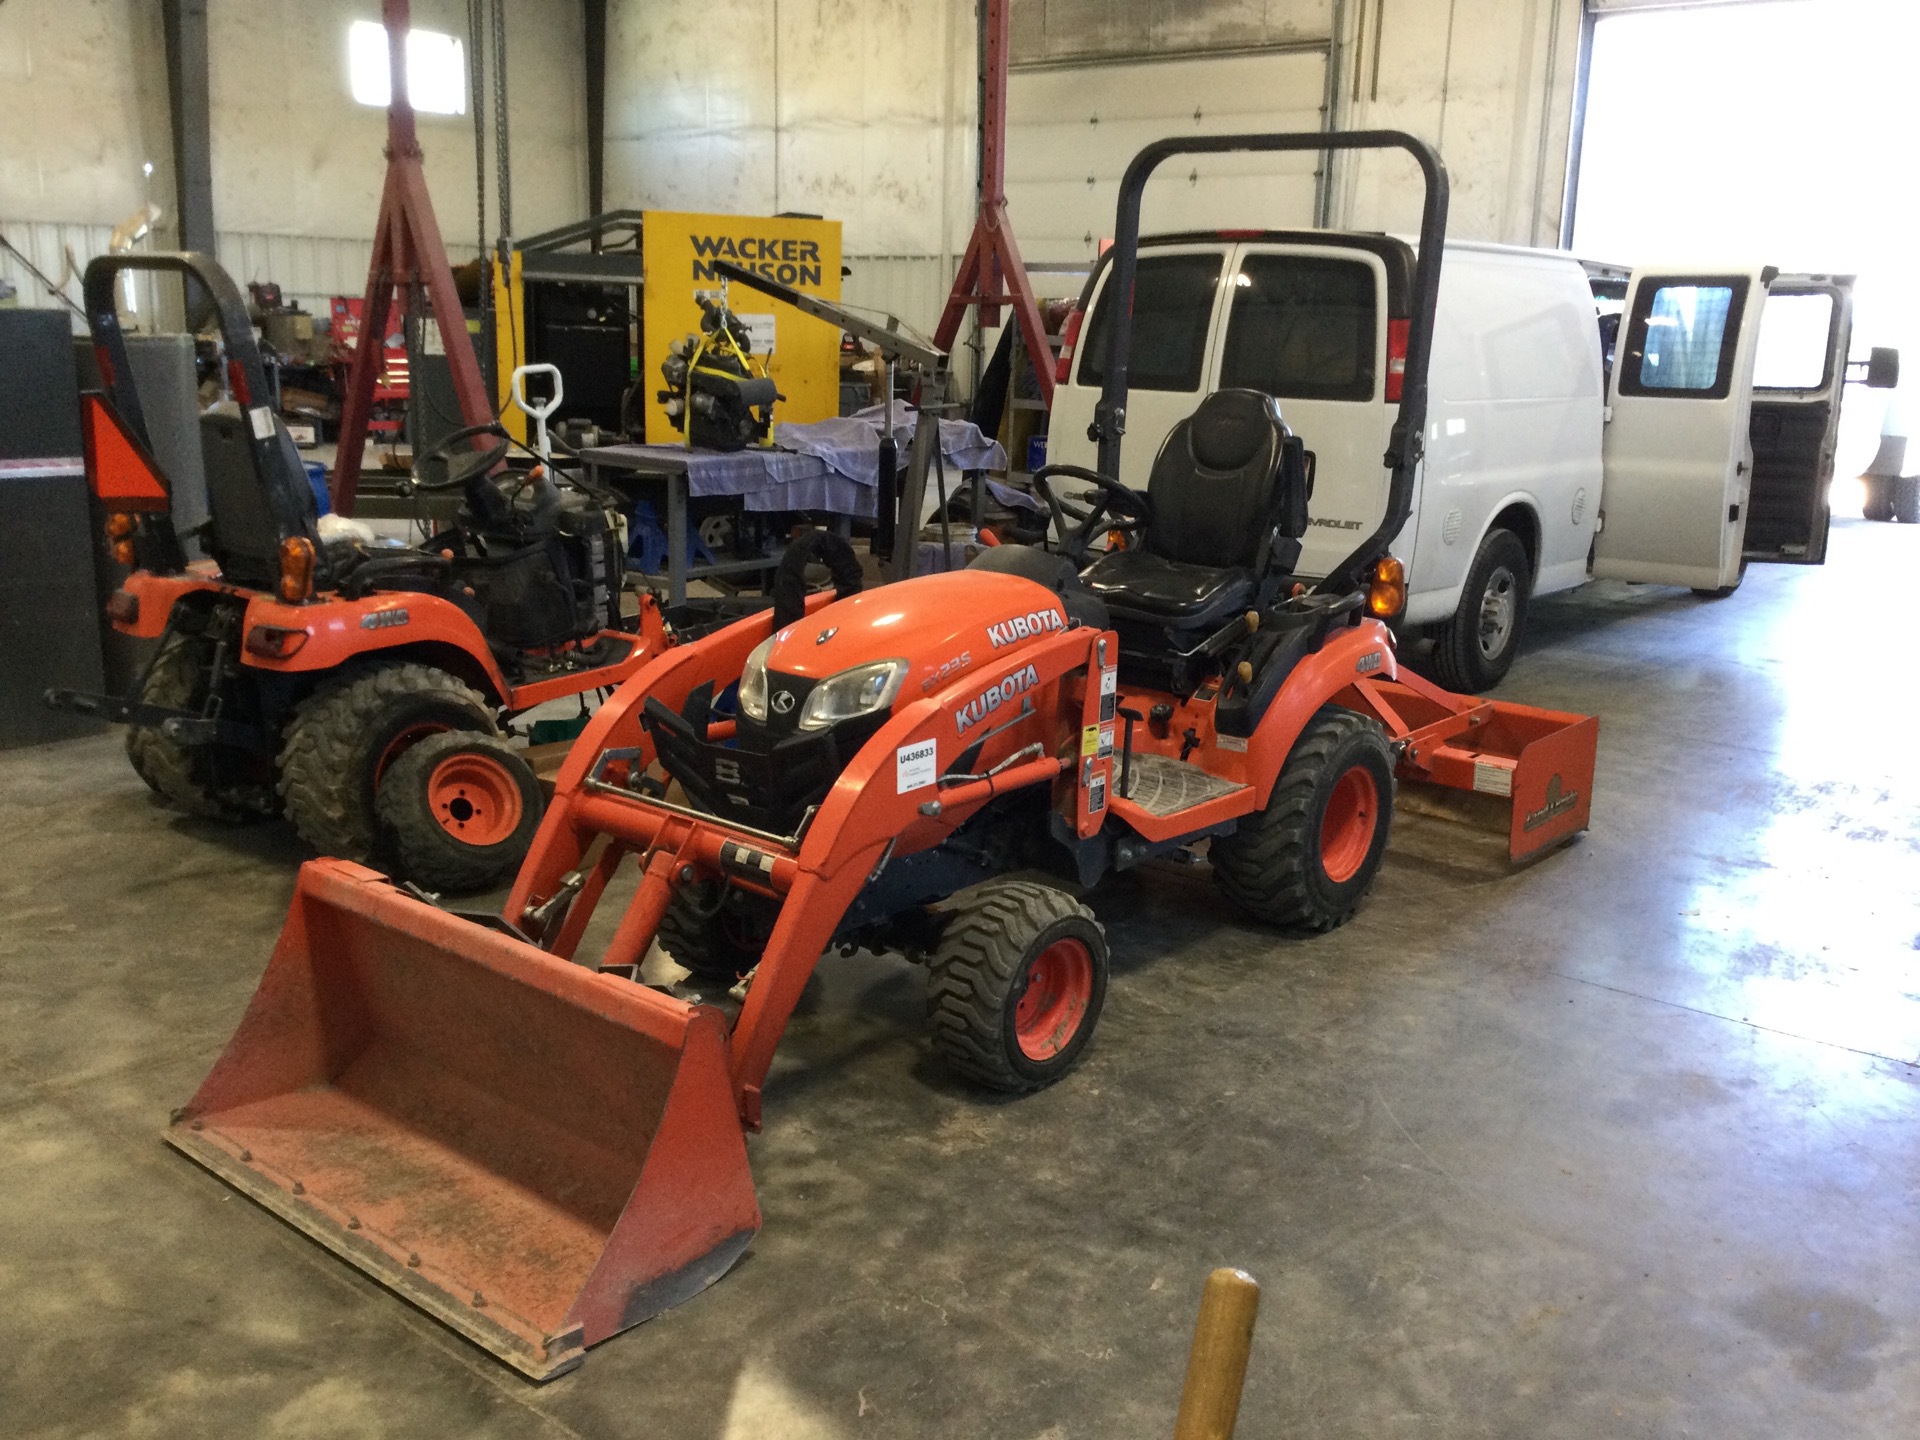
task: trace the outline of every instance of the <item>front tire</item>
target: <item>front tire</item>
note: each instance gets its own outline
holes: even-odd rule
[[[995,881],[977,887],[961,900],[931,958],[927,1007],[933,1048],[954,1071],[984,1087],[1008,1093],[1032,1092],[1058,1080],[1077,1062],[1090,1039],[1104,1001],[1109,967],[1104,933],[1090,909],[1051,886],[1025,881]]]
[[[702,981],[730,986],[760,963],[779,910],[779,902],[727,886],[722,880],[677,887],[661,920],[656,939],[673,960]]]
[[[1353,711],[1330,705],[1318,713],[1296,741],[1264,807],[1241,820],[1235,832],[1212,841],[1211,858],[1216,878],[1230,899],[1256,918],[1292,930],[1318,934],[1336,928],[1352,915],[1371,886],[1381,863],[1392,820],[1395,790],[1392,752],[1378,723]]]
[[[1433,667],[1441,684],[1460,693],[1478,693],[1494,686],[1506,675],[1516,655],[1529,604],[1532,567],[1524,542],[1510,530],[1495,528],[1486,535],[1470,567],[1454,617],[1438,626],[1434,634]]]
[[[465,894],[487,889],[513,874],[527,853],[543,811],[541,785],[524,759],[501,739],[465,731],[451,731],[427,737],[405,750],[391,765],[378,785],[376,809],[391,845],[394,873],[432,891]]]
[[[339,676],[315,692],[300,707],[288,729],[280,760],[280,787],[288,814],[302,838],[319,853],[364,862],[375,859],[380,835],[375,793],[386,771],[412,745],[436,733],[458,730],[496,736],[494,717],[481,694],[444,671],[418,663],[390,662]]]

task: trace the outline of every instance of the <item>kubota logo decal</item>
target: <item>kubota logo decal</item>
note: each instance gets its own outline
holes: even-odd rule
[[[1545,804],[1539,809],[1526,814],[1523,823],[1523,832],[1531,832],[1568,811],[1578,803],[1579,795],[1577,791],[1562,791],[1562,777],[1556,773],[1551,776],[1547,784],[1545,795]]]
[[[990,687],[963,706],[956,714],[957,731],[964,732],[990,715],[1006,702],[1015,698],[1038,684],[1037,667],[1030,665]]]
[[[987,633],[993,647],[997,649],[1031,637],[1065,628],[1064,616],[1057,609],[1043,612],[1033,612],[988,626]]]

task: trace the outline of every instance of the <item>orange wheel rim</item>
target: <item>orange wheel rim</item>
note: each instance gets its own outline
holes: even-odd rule
[[[446,833],[465,844],[486,848],[504,842],[516,832],[524,815],[524,802],[513,776],[500,761],[482,755],[456,754],[439,763],[428,779],[427,798],[434,819]]]
[[[1028,967],[1025,990],[1015,1007],[1015,1036],[1022,1054],[1032,1061],[1050,1060],[1068,1046],[1080,1029],[1092,999],[1093,961],[1085,942],[1065,937],[1049,945]]]
[[[1355,765],[1341,775],[1329,796],[1320,827],[1321,862],[1328,879],[1337,884],[1350,880],[1361,869],[1371,849],[1379,819],[1379,791],[1374,776],[1365,766]]]

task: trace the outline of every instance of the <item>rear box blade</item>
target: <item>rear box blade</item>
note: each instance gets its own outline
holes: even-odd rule
[[[228,1049],[167,1132],[168,1142],[294,1226],[531,1377],[542,1380],[579,1365],[585,1348],[698,1293],[728,1270],[756,1233],[760,1220],[728,1074],[724,1019],[716,1012],[577,966],[408,896],[368,869],[333,859],[305,865],[275,954]]]

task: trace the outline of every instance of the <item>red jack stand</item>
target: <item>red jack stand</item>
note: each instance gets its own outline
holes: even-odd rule
[[[358,340],[352,358],[342,412],[331,500],[336,512],[349,516],[353,513],[371,409],[374,381],[381,367],[388,312],[396,286],[411,291],[424,285],[445,351],[465,425],[489,424],[495,417],[478,364],[426,184],[407,80],[406,40],[410,27],[410,0],[383,0],[383,20],[388,36],[392,85],[388,116],[388,162]]]
[[[984,0],[986,35],[982,98],[983,152],[979,211],[971,238],[935,334],[935,344],[950,353],[966,308],[978,304],[983,326],[1000,324],[1000,305],[1011,306],[1025,343],[1043,403],[1050,408],[1055,384],[1055,363],[1033,292],[1007,217],[1004,166],[1009,33],[1009,0]]]

